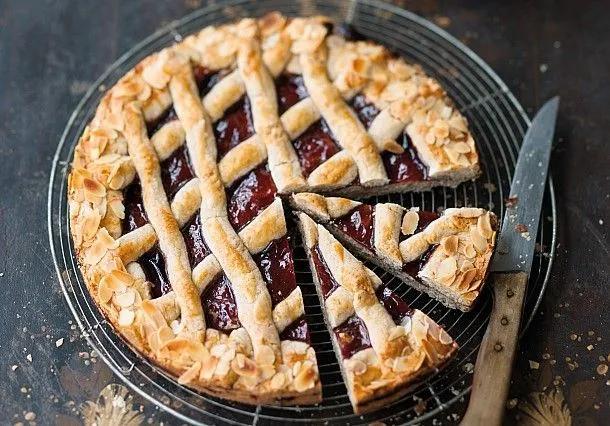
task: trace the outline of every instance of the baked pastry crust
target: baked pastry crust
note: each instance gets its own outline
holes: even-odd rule
[[[350,253],[321,225],[316,224],[306,213],[297,213],[298,219],[322,308],[354,410],[358,414],[373,410],[399,398],[409,391],[410,385],[418,378],[438,368],[450,358],[457,348],[457,343],[440,327],[420,310],[413,310],[400,318],[395,316],[378,297],[381,280]],[[362,331],[370,341],[369,347],[360,347],[346,355],[345,346],[351,344],[342,342],[342,333],[351,335],[347,342],[359,339],[344,325],[350,323],[350,318],[357,318],[363,325],[366,331]],[[329,293],[325,288],[329,283],[324,280],[334,280],[338,286]]]
[[[374,43],[349,41],[329,33],[327,17],[289,19],[275,12],[257,20],[245,19],[233,24],[206,28],[143,60],[106,93],[76,147],[68,185],[71,231],[79,264],[91,295],[108,320],[132,347],[192,388],[221,397],[256,404],[300,404],[320,401],[321,389],[315,354],[308,342],[280,338],[283,328],[303,314],[303,301],[298,287],[273,306],[267,286],[253,257],[287,232],[281,200],[276,199],[238,230],[227,215],[228,196],[239,181],[266,163],[278,193],[333,190],[342,193],[365,194],[424,189],[437,185],[454,185],[477,176],[479,167],[475,146],[465,121],[439,85],[416,66],[409,65]],[[207,326],[200,296],[220,273],[230,281],[241,325],[228,334]],[[220,152],[213,127],[242,98],[248,98],[254,134]],[[336,152],[321,161],[305,174],[303,154],[296,151],[294,140],[305,135],[320,120],[326,121]],[[404,147],[395,140],[405,134],[427,169],[425,180],[391,180],[383,156],[404,153]],[[164,187],[162,164],[185,146],[194,176],[170,196]],[[172,291],[155,298],[139,260],[157,246],[162,254]],[[307,95],[280,112],[274,79],[286,72],[301,76]],[[127,213],[125,190],[139,180],[147,223],[125,233],[122,225]],[[210,252],[200,262],[192,266],[182,230],[199,211],[202,238]],[[360,120],[351,103],[361,94],[379,112],[367,126]],[[220,77],[201,98],[198,76],[201,70]],[[333,214],[347,210],[353,201],[331,200]],[[378,249],[397,260],[398,253],[391,244],[380,243]],[[176,119],[163,121],[171,107]],[[389,227],[379,232],[396,233]]]
[[[338,239],[366,259],[383,267],[418,290],[425,292],[450,307],[470,311],[482,290],[494,250],[497,230],[497,219],[494,213],[478,208],[449,208],[425,225],[419,224],[419,211],[391,203],[381,203],[369,205],[368,215],[373,218],[371,244],[367,245],[350,235],[342,225],[343,221],[350,221],[350,213],[363,204],[353,200],[310,193],[299,193],[291,196],[291,204],[294,208],[305,212],[327,227]],[[358,213],[357,222],[364,222],[363,213]]]

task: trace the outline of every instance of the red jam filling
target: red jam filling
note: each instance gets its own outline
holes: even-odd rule
[[[250,102],[247,96],[244,96],[226,111],[222,119],[218,120],[214,125],[214,133],[217,144],[218,156],[219,160],[230,150],[241,142],[254,135],[254,128],[250,105]]]
[[[161,177],[163,186],[169,201],[171,202],[175,195],[184,184],[195,177],[191,164],[187,148],[185,144],[173,152],[170,157],[169,157],[161,163]]]
[[[277,191],[269,170],[266,165],[261,165],[247,174],[239,181],[234,184],[228,192],[228,218],[233,227],[238,231],[240,230],[274,201]]]
[[[303,133],[293,141],[293,145],[297,153],[303,174],[306,177],[310,175],[312,171],[325,161],[341,150],[335,141],[331,131],[325,121],[323,119],[313,124]]]
[[[283,73],[277,77],[275,81],[278,103],[278,112],[280,116],[291,107],[303,99],[308,97],[309,95],[304,83],[303,77],[299,75],[287,73]]]
[[[353,239],[368,249],[372,250],[373,244],[373,231],[374,221],[373,206],[368,204],[361,204],[347,214],[331,221],[331,223]]]
[[[343,357],[345,359],[351,358],[356,353],[364,349],[371,347],[371,343],[367,328],[363,321],[358,316],[353,315],[344,322],[333,329],[335,335]]]
[[[410,137],[405,133],[397,138],[397,142],[402,144],[405,149],[401,154],[396,154],[386,151],[381,154],[390,183],[410,182],[427,180],[427,168],[418,157],[415,149],[412,144]]]
[[[376,294],[380,302],[389,313],[396,324],[400,324],[405,317],[412,315],[413,309],[408,306],[406,302],[385,285],[381,285],[376,291]]]
[[[268,246],[260,253],[253,255],[253,259],[261,271],[263,277],[267,284],[267,288],[271,297],[272,305],[274,307],[288,296],[297,287],[294,269],[294,262],[289,237],[286,235],[270,242]]]
[[[286,340],[301,341],[309,344],[311,343],[309,330],[304,316],[302,316],[286,327],[280,334],[280,340]]]
[[[428,248],[420,258],[415,260],[411,262],[403,263],[402,270],[411,276],[416,279],[418,274],[427,262],[431,254],[437,246],[433,245]]]
[[[371,123],[374,119],[380,112],[378,108],[373,104],[368,102],[365,96],[361,94],[358,94],[352,99],[351,104],[352,109],[355,111],[360,121],[361,121],[365,128],[369,128]]]
[[[329,269],[320,253],[319,246],[317,245],[310,250],[310,255],[313,261],[314,267],[315,267],[320,289],[322,294],[325,301],[329,296],[339,285],[331,274]]]
[[[126,187],[123,191],[123,201],[125,212],[125,216],[121,223],[122,229],[122,234],[128,233],[148,223],[147,215],[146,215],[143,203],[142,196],[141,187],[139,179],[135,178],[133,182]]]
[[[165,259],[157,243],[155,246],[139,258],[138,261],[144,272],[147,281],[151,283],[150,289],[152,299],[157,298],[171,291],[172,287],[167,276],[165,261]]]
[[[201,218],[199,210],[186,224],[181,230],[186,246],[189,258],[191,268],[193,268],[201,262],[206,257],[211,253],[205,242],[201,230],[202,227],[201,222]]]
[[[202,308],[205,315],[206,326],[209,328],[226,331],[230,331],[241,327],[238,317],[236,303],[230,282],[224,273],[221,273],[207,286],[201,297]]]

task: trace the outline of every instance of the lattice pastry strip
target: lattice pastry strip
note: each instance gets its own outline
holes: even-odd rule
[[[304,213],[298,213],[298,219],[323,310],[346,383],[351,402],[356,412],[361,413],[380,407],[404,394],[412,380],[433,368],[437,368],[450,357],[457,347],[449,335],[421,311],[411,309],[389,289],[382,284],[380,279],[349,252],[322,225],[317,225]]]

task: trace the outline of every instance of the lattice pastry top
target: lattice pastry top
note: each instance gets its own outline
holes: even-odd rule
[[[320,399],[320,381],[304,315],[303,300],[295,279],[292,252],[281,201],[276,195],[307,191],[327,191],[365,195],[387,192],[426,189],[436,185],[455,185],[479,174],[478,155],[465,120],[436,81],[374,43],[348,40],[333,32],[332,22],[323,17],[289,19],[275,12],[258,20],[244,19],[234,24],[207,28],[143,60],[107,92],[76,147],[69,180],[70,226],[80,266],[92,296],[111,323],[130,344],[188,385],[213,394],[252,403],[308,403]]]

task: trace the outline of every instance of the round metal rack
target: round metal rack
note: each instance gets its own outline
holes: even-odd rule
[[[134,391],[173,414],[181,421],[194,424],[223,424],[328,423],[355,424],[379,421],[389,424],[412,424],[436,416],[447,415],[450,406],[468,393],[472,377],[472,369],[491,309],[491,296],[488,288],[475,309],[468,314],[446,308],[438,302],[412,289],[387,273],[373,267],[383,280],[411,305],[422,310],[447,329],[460,346],[457,356],[442,369],[414,387],[411,393],[381,410],[364,416],[354,416],[322,316],[304,252],[296,236],[295,267],[306,305],[306,314],[318,360],[323,389],[323,402],[315,406],[291,407],[249,406],[199,394],[183,386],[128,347],[107,323],[89,296],[75,260],[69,229],[66,183],[74,147],[106,89],[144,57],[203,27],[247,16],[258,16],[275,9],[292,16],[322,14],[350,23],[362,34],[387,46],[410,61],[421,64],[428,73],[438,79],[468,119],[479,150],[483,173],[479,179],[461,185],[455,189],[443,188],[428,192],[385,196],[378,199],[433,210],[456,206],[476,206],[488,208],[502,216],[520,143],[530,122],[523,109],[500,78],[474,53],[450,35],[422,18],[402,9],[376,1],[251,1],[222,1],[197,11],[151,35],[117,60],[93,85],[78,105],[66,126],[53,161],[48,200],[48,222],[50,243],[60,283],[75,320],[90,344],[114,372]],[[556,217],[553,184],[548,180],[537,242],[549,252],[536,256],[527,293],[524,329],[529,325],[542,298],[550,272],[556,243]]]

